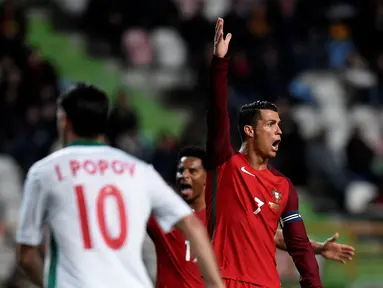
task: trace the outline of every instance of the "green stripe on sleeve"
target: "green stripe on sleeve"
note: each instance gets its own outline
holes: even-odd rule
[[[56,286],[57,267],[58,253],[58,249],[57,244],[52,234],[51,236],[50,247],[50,261],[48,273],[48,288],[55,288]]]

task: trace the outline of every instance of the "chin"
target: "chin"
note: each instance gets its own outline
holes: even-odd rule
[[[184,201],[188,204],[189,204],[189,205],[194,203],[195,199],[192,197],[186,197],[188,198],[183,198]]]
[[[276,152],[272,151],[274,152],[269,153],[268,158],[271,159],[276,157],[277,156],[277,152]]]

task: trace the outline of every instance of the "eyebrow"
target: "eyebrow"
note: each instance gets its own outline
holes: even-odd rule
[[[278,123],[278,121],[276,120],[272,119],[270,120],[266,120],[267,122],[274,123]],[[280,121],[279,120],[279,122],[280,122]]]

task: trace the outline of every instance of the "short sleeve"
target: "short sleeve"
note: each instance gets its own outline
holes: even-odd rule
[[[24,244],[33,246],[37,246],[42,243],[44,234],[44,224],[46,208],[46,196],[45,192],[42,188],[40,176],[35,166],[32,166],[27,175],[24,187],[23,197],[22,199],[18,226],[16,234],[16,242],[20,244]]]
[[[181,197],[176,194],[173,190],[151,166],[149,166],[147,176],[148,174],[148,183],[149,185],[148,190],[151,203],[153,214],[162,230],[166,233],[170,232],[175,224],[188,215],[192,214],[191,208],[183,201]]]

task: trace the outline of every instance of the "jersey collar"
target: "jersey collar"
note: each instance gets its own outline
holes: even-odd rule
[[[106,146],[106,143],[105,143],[101,141],[94,140],[82,139],[78,139],[73,141],[67,146]]]

